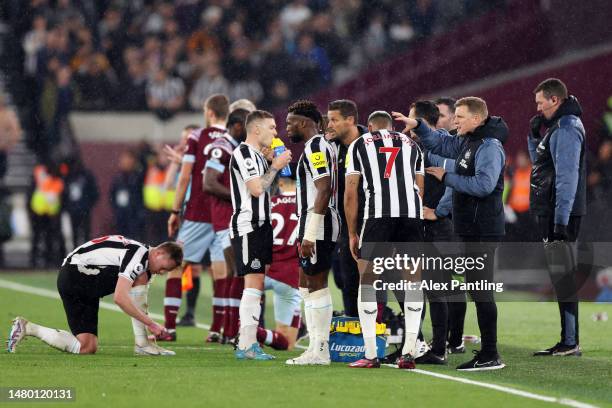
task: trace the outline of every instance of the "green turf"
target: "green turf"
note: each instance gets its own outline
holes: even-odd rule
[[[203,344],[205,331],[196,328],[180,329],[178,342],[169,347],[177,351],[177,356],[161,358],[133,356],[131,326],[128,318],[121,313],[100,309],[100,348],[96,356],[77,356],[61,353],[32,338],[22,343],[15,355],[0,353],[0,386],[72,387],[76,389],[76,404],[67,406],[99,406],[120,407],[170,404],[174,407],[307,406],[384,406],[390,403],[415,406],[522,406],[547,406],[551,404],[474,386],[388,368],[377,370],[350,370],[343,364],[334,364],[330,367],[285,367],[283,361],[300,352],[273,352],[278,360],[270,362],[235,361],[228,346]],[[503,385],[548,396],[569,398],[599,406],[612,406],[612,322],[591,321],[591,314],[598,311],[612,312],[611,305],[581,304],[581,341],[585,355],[580,358],[531,358],[530,351],[555,342],[558,331],[556,304],[548,303],[500,303],[499,308],[499,330],[500,352],[508,367],[500,372],[459,373],[452,368],[468,356],[450,356],[449,367],[418,367],[454,376]],[[18,314],[50,327],[66,328],[65,316],[59,300],[0,289],[0,338],[6,338],[10,320]],[[54,289],[55,275],[47,273],[23,273],[19,274],[0,274],[0,278],[38,287]],[[209,323],[210,285],[205,282],[197,316],[200,322]],[[153,312],[162,313],[163,280],[159,279],[153,285],[150,304]],[[478,333],[473,308],[470,304],[466,321],[466,333]],[[45,402],[46,407],[65,405]],[[269,325],[274,317],[267,313]],[[341,304],[335,292],[335,304]]]

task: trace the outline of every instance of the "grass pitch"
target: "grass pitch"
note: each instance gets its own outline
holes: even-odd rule
[[[169,405],[173,407],[190,407],[387,406],[496,406],[551,406],[557,402],[577,406],[577,402],[599,406],[612,406],[612,322],[593,321],[590,316],[597,311],[612,314],[612,305],[583,303],[580,310],[581,341],[584,357],[532,358],[530,352],[556,342],[559,330],[557,305],[553,303],[514,303],[499,303],[499,350],[508,368],[491,372],[459,373],[453,367],[470,358],[471,354],[451,356],[448,367],[418,366],[421,370],[503,387],[496,390],[479,385],[384,367],[378,370],[354,370],[335,362],[331,367],[286,367],[283,360],[301,352],[272,352],[278,359],[268,362],[236,361],[229,346],[204,344],[205,331],[197,328],[179,328],[178,341],[166,345],[178,353],[172,357],[137,357],[133,355],[133,340],[130,321],[124,314],[101,308],[99,321],[100,345],[98,353],[93,356],[78,356],[62,353],[31,337],[19,346],[16,354],[0,353],[0,387],[73,387],[76,393],[76,402],[45,403],[41,406],[125,407]],[[45,326],[68,329],[60,300],[16,291],[0,287],[0,337],[6,339],[11,319],[18,314]],[[0,273],[0,280],[55,290],[55,273]],[[197,318],[202,324],[210,321],[210,282],[204,279]],[[164,279],[159,278],[153,282],[150,296],[151,312],[162,313]],[[465,333],[478,333],[473,305],[469,304]],[[513,390],[525,391],[544,398],[558,398],[554,403],[513,394]],[[268,326],[274,322],[270,306],[265,313]],[[40,406],[40,403],[22,403],[17,406]],[[336,305],[342,304],[336,291],[334,300]],[[428,338],[430,331],[428,324],[425,329]]]

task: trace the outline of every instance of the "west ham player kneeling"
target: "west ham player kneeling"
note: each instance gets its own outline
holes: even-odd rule
[[[139,242],[116,235],[102,237],[88,242],[76,248],[64,259],[58,275],[57,285],[64,307],[71,332],[45,327],[28,321],[22,317],[15,318],[8,338],[8,352],[14,352],[19,342],[27,336],[36,337],[53,347],[66,352],[76,354],[92,354],[97,351],[98,313],[100,298],[114,293],[114,301],[123,311],[131,317],[136,342],[134,350],[137,355],[175,355],[173,351],[163,349],[147,339],[147,329],[154,335],[164,334],[165,328],[152,320],[146,313],[148,284],[153,274],[161,275],[181,265],[183,255],[181,246],[172,242],[165,242],[156,247],[150,247]]]

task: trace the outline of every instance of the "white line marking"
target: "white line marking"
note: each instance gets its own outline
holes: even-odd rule
[[[491,389],[527,398],[546,402],[555,403],[576,408],[597,408],[597,406],[566,398],[560,398],[547,396],[500,385],[478,381],[472,380],[465,378],[452,376],[420,369],[405,370],[404,371],[421,374],[439,378]],[[385,364],[383,365],[397,369],[397,365],[391,364]]]
[[[477,381],[419,369],[405,371],[431,376],[442,379],[473,385],[523,397],[551,403],[555,403],[576,408],[597,408],[597,406],[566,398],[559,398],[546,396],[499,385]],[[0,287],[17,291],[55,299],[61,298],[58,293],[49,289],[38,288],[9,281],[0,279]],[[112,311],[122,312],[120,308],[113,304],[105,302],[100,302],[100,307]],[[163,315],[151,313],[149,315],[155,319],[163,319]],[[196,327],[207,330],[211,327],[210,326],[197,323]],[[384,365],[395,368],[398,366],[391,364]]]
[[[44,297],[56,299],[61,299],[58,293],[49,289],[39,288],[31,286],[0,279],[0,288],[8,289],[20,292],[38,295]],[[101,301],[100,304],[100,308],[118,312],[123,312],[118,306],[112,303]],[[149,315],[152,319],[163,320],[165,316],[155,313],[149,313]],[[196,323],[196,327],[205,330],[209,330],[211,326],[204,324]]]

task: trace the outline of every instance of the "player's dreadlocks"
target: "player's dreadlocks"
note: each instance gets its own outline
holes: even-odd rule
[[[312,102],[308,100],[298,100],[288,107],[288,112],[290,113],[303,116],[309,118],[314,121],[317,126],[322,123],[322,116],[316,105]]]

